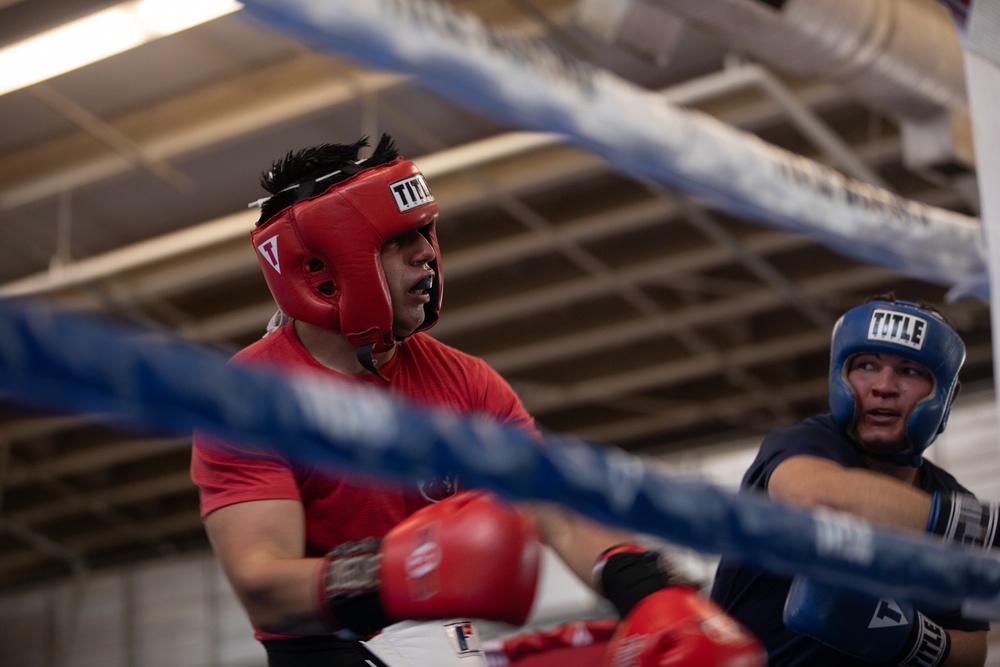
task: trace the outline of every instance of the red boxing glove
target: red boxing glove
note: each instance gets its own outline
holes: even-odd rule
[[[491,665],[508,665],[529,656],[540,654],[563,648],[575,648],[608,642],[618,626],[618,621],[609,619],[583,621],[573,621],[547,629],[524,633],[503,639],[488,640],[481,643]]]
[[[610,643],[604,664],[608,667],[765,667],[768,663],[766,653],[759,641],[723,610],[692,588],[672,586],[650,594],[641,600],[621,623]]]
[[[501,621],[516,625],[522,625],[530,613],[536,589],[542,548],[533,521],[493,495],[475,491],[461,493],[416,512],[392,529],[383,540],[380,549],[380,599],[387,615],[395,620],[467,617]]]

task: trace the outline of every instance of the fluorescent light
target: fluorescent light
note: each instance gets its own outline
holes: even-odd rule
[[[5,94],[98,61],[169,34],[175,33],[240,9],[242,5],[234,0],[132,0],[85,17],[27,39],[0,50],[0,95]]]
[[[243,7],[234,0],[141,0],[135,11],[135,15],[151,33],[161,36],[175,33],[230,13]]]

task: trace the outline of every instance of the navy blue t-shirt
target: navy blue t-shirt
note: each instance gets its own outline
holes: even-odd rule
[[[876,664],[857,659],[834,650],[815,640],[785,628],[782,621],[782,612],[792,579],[742,564],[729,556],[720,561],[711,595],[712,599],[729,612],[757,636],[768,650],[770,667],[845,667]],[[771,432],[765,438],[755,460],[745,474],[741,484],[741,493],[766,493],[770,475],[781,462],[793,456],[808,455],[830,460],[850,468],[865,467],[861,455],[847,436],[836,427],[831,415],[826,414],[809,418],[791,426]],[[945,491],[969,492],[948,473],[925,459],[922,468],[920,488],[926,492]],[[988,630],[990,625],[984,621],[964,619],[956,610],[940,613],[922,609],[927,616],[945,628],[965,631]]]

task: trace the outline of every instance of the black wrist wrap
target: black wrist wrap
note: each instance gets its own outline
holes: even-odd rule
[[[931,529],[933,533],[941,535],[946,542],[987,549],[997,546],[998,532],[998,506],[996,502],[982,502],[967,493],[939,494],[936,501],[940,503],[935,524]]]
[[[328,610],[341,626],[361,635],[369,635],[392,623],[382,607],[378,593],[379,577],[379,540],[368,539],[339,545],[328,553],[323,580],[323,592]]]
[[[671,585],[670,579],[658,553],[654,551],[616,551],[612,549],[605,553],[610,553],[599,562],[599,584],[604,595],[614,606],[622,618],[626,617],[640,600],[653,593]]]
[[[917,612],[914,618],[913,629],[907,649],[898,661],[899,667],[937,667],[944,664],[950,652],[951,642],[950,637],[946,631],[921,613]]]

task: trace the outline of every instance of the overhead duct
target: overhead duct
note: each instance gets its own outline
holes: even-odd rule
[[[580,0],[577,6],[578,23],[609,42],[618,43],[663,64],[670,58],[666,51],[677,37],[679,21],[720,37],[734,48],[778,71],[791,75],[835,82],[862,103],[898,119],[904,126],[907,165],[915,169],[932,168],[947,176],[972,167],[971,142],[966,138],[968,123],[963,54],[959,38],[946,10],[932,0]],[[917,130],[905,130],[911,122]]]

